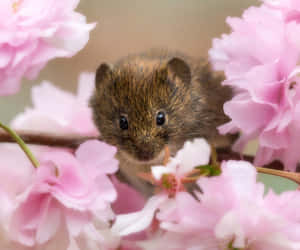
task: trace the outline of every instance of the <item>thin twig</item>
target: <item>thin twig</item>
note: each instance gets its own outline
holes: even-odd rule
[[[266,168],[257,167],[256,166],[257,172],[262,173],[269,174],[281,177],[286,178],[295,182],[298,184],[300,184],[300,174],[298,173],[284,171],[272,169]]]
[[[212,165],[216,166],[219,165],[218,162],[218,154],[216,149],[215,146],[211,145],[211,161]]]
[[[249,155],[245,154],[241,154],[236,152],[233,152],[229,147],[227,148],[218,148],[217,147],[218,161],[237,160],[243,160],[252,163],[254,162],[254,156]],[[279,170],[283,170],[284,168],[283,164],[279,161],[276,160],[272,162],[261,167]],[[297,171],[298,173],[298,168]]]
[[[22,139],[26,144],[45,145],[45,146],[66,147],[75,149],[82,143],[87,140],[92,139],[102,139],[99,137],[87,137],[75,135],[74,136],[68,135],[70,136],[60,136],[52,134],[40,133],[31,133],[19,131],[15,131]],[[0,143],[11,142],[15,142],[13,138],[7,133],[4,131],[0,131]]]
[[[70,136],[60,136],[52,134],[40,133],[31,133],[19,131],[16,131],[17,133],[23,140],[27,144],[31,144],[51,146],[62,147],[66,147],[75,149],[82,143],[87,140],[92,139],[97,139],[101,140],[101,137],[87,137],[75,135],[74,136],[68,135]],[[229,148],[217,148],[216,151],[217,151],[218,161],[220,162],[224,160],[243,160],[253,162],[254,157],[249,155],[244,155],[234,152]],[[15,142],[13,138],[9,134],[4,131],[0,131],[0,143],[9,142]],[[283,166],[279,161],[275,161],[262,167],[267,168],[282,170]]]

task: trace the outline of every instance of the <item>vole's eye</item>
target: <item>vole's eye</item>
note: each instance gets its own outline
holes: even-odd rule
[[[165,117],[165,113],[161,111],[157,113],[156,119],[156,123],[158,126],[162,126],[165,122],[166,118]]]
[[[127,130],[128,128],[128,121],[126,117],[125,116],[121,116],[119,121],[119,125],[122,130]]]

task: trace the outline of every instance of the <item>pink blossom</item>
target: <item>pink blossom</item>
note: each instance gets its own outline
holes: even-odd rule
[[[227,249],[230,244],[233,248],[252,249],[276,249],[280,250],[285,249],[299,249],[300,245],[299,229],[300,221],[297,215],[297,210],[300,200],[300,195],[299,191],[289,192],[277,197],[271,192],[264,197],[264,186],[260,183],[256,183],[256,169],[249,163],[241,161],[229,161],[222,164],[222,175],[208,178],[204,177],[199,179],[198,184],[203,192],[197,194],[199,201],[194,200],[188,193],[182,193],[177,196],[177,206],[172,210],[158,214],[158,218],[162,221],[161,228],[172,232],[181,233],[194,241],[194,247],[198,246],[201,249],[219,249],[219,247]],[[206,235],[206,241],[198,237],[200,235]],[[288,208],[284,208],[285,202],[290,202]]]
[[[0,186],[0,200],[1,204],[0,211],[0,219],[1,223],[0,232],[0,249],[14,250],[18,249],[19,250],[24,249],[28,250],[30,249],[16,242],[12,242],[9,228],[11,217],[16,205],[16,197],[22,193],[31,183],[33,175],[35,171],[30,162],[22,151],[18,146],[11,144],[0,144],[0,156],[1,160],[0,165],[0,177],[1,181]],[[63,238],[58,238],[54,241],[48,242],[48,244],[43,246],[43,249],[57,249],[63,245]],[[31,151],[36,155],[42,154],[48,151],[46,147],[31,146]]]
[[[182,179],[194,170],[194,168],[201,165],[205,165],[209,163],[211,149],[209,144],[205,140],[201,138],[202,139],[196,139],[192,142],[188,141],[184,144],[183,148],[177,152],[175,158],[171,158],[166,166],[153,166],[151,170],[153,176],[157,182],[160,182],[163,188],[167,184],[168,188],[164,190],[170,194],[168,195],[173,195],[182,190],[183,186]],[[167,181],[168,183],[163,183]]]
[[[297,144],[300,129],[299,120],[299,79],[298,74],[300,69],[297,65],[300,49],[298,38],[295,34],[299,34],[300,25],[287,21],[284,12],[277,8],[272,8],[263,4],[259,7],[252,7],[245,11],[242,18],[228,18],[227,21],[232,29],[232,33],[224,36],[220,39],[214,39],[212,48],[209,53],[212,62],[216,70],[224,70],[227,80],[223,83],[230,85],[237,91],[233,99],[224,104],[224,112],[231,118],[230,122],[218,128],[221,133],[227,133],[241,131],[242,136],[235,146],[235,150],[242,151],[244,146],[250,139],[259,138],[259,148],[255,160],[256,165],[266,164],[275,159],[281,159],[288,170],[295,170],[296,165],[300,158]]]
[[[64,235],[63,239],[67,239],[71,240],[67,245],[71,242],[76,243],[79,237],[86,237],[95,235],[97,231],[93,221],[98,221],[96,225],[101,225],[102,230],[109,231],[109,222],[114,216],[110,208],[110,204],[116,199],[116,191],[106,174],[113,174],[117,169],[118,162],[113,157],[117,149],[97,141],[88,141],[80,146],[76,152],[76,158],[69,152],[56,149],[46,152],[39,157],[40,165],[37,169],[32,177],[31,184],[21,193],[16,198],[16,209],[13,211],[10,224],[10,231],[13,239],[23,245],[30,246],[46,244],[57,237]],[[104,240],[99,238],[98,241],[106,242]]]
[[[6,95],[15,93],[19,90],[20,82],[23,76],[29,79],[35,78],[41,69],[46,65],[49,60],[59,57],[71,57],[85,46],[89,38],[89,32],[96,24],[87,24],[84,16],[74,11],[80,1],[76,0],[69,0],[65,1],[49,0],[42,1],[36,0],[2,0],[0,4],[0,13],[1,19],[0,30],[0,53],[1,57],[0,64],[0,95]]]
[[[148,228],[151,224],[155,216],[156,211],[160,209],[163,210],[176,207],[176,196],[182,192],[181,186],[182,187],[181,179],[193,170],[197,166],[206,164],[209,162],[210,152],[210,145],[203,139],[195,139],[194,141],[185,143],[183,148],[177,152],[175,158],[172,158],[166,166],[152,166],[152,175],[157,181],[159,185],[161,181],[166,181],[171,180],[171,183],[162,183],[162,187],[167,186],[167,188],[163,188],[161,192],[151,197],[146,203],[142,210],[131,213],[118,215],[114,224],[112,230],[122,236],[123,236],[142,231]],[[165,176],[170,177],[170,179],[166,179]],[[176,183],[173,182],[174,178]]]
[[[94,135],[98,134],[97,130],[92,120],[91,110],[88,106],[88,101],[94,88],[94,73],[82,73],[79,78],[79,81],[77,95],[62,90],[54,86],[48,82],[44,82],[38,86],[34,86],[32,90],[32,96],[33,108],[27,108],[24,113],[18,114],[12,122],[12,128],[19,130],[33,132],[42,132],[66,135],[67,134]]]
[[[188,192],[178,192],[172,199],[165,194],[159,194],[152,197],[141,211],[129,214],[119,215],[112,229],[121,235],[126,235],[144,230],[150,226],[154,218],[159,221],[157,230],[150,235],[148,239],[136,242],[143,249],[173,249],[177,250],[204,249],[226,249],[230,247],[241,249],[254,249],[297,250],[300,246],[300,218],[297,213],[300,202],[300,191],[290,191],[278,196],[271,192],[264,196],[264,185],[256,182],[256,170],[250,163],[242,161],[229,161],[222,164],[222,175],[214,177],[201,177],[197,183],[201,189],[201,193],[196,193],[199,200],[194,199]]]
[[[300,5],[299,1],[295,0],[262,0],[266,5],[270,7],[278,10],[282,12],[287,22],[294,21],[299,22],[300,20]]]
[[[229,25],[232,31],[230,34],[223,34],[221,39],[217,38],[213,39],[213,46],[209,51],[210,60],[216,70],[224,70],[225,73],[228,79],[234,79],[237,77],[242,76],[251,69],[261,65],[272,63],[284,56],[288,46],[288,41],[286,35],[286,25],[283,17],[279,12],[264,6],[259,7],[251,7],[244,12],[242,18],[228,17],[226,21]],[[289,60],[285,60],[282,58],[283,63],[288,64],[290,60],[293,68],[293,59],[296,61],[298,57],[289,52]],[[244,87],[252,87],[245,84]],[[261,86],[258,82],[257,84]]]

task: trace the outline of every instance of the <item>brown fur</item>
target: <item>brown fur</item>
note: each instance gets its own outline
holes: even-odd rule
[[[146,184],[135,176],[137,172],[149,171],[151,165],[162,163],[162,151],[167,144],[173,156],[183,146],[184,141],[199,137],[204,137],[212,143],[216,143],[222,137],[218,135],[216,127],[229,120],[223,113],[223,103],[230,98],[232,94],[229,88],[221,86],[222,76],[214,75],[208,63],[203,60],[195,60],[179,53],[170,52],[166,50],[152,50],[143,54],[129,56],[117,62],[112,70],[107,67],[98,68],[96,79],[96,89],[89,103],[93,110],[94,121],[106,142],[118,147],[118,157],[120,161],[120,168],[124,178],[145,193],[151,192]],[[166,123],[162,126],[156,126],[156,113],[163,110],[166,114]],[[119,125],[120,114],[128,117],[129,130],[120,130]],[[181,58],[190,69],[190,74],[184,64],[177,60],[170,66],[171,58]]]

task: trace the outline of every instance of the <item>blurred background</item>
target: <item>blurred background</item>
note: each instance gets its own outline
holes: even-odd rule
[[[121,0],[81,0],[77,10],[87,17],[88,22],[96,22],[97,26],[91,33],[90,39],[86,47],[71,59],[57,59],[50,62],[41,72],[38,78],[32,82],[24,80],[21,91],[16,95],[0,98],[0,113],[2,122],[7,123],[18,113],[23,111],[25,107],[31,105],[30,96],[30,88],[44,80],[50,81],[60,88],[74,92],[77,87],[77,80],[80,72],[85,71],[94,72],[101,62],[113,63],[117,59],[130,53],[136,53],[154,47],[167,47],[173,49],[178,49],[190,55],[197,57],[202,56],[206,57],[213,37],[218,37],[223,33],[230,32],[225,22],[226,16],[241,16],[243,10],[252,5],[258,5],[260,0],[190,0],[186,1],[180,0],[131,0],[127,1]],[[260,175],[259,179],[279,192],[280,190],[295,188],[295,184],[288,181],[284,181],[268,176]],[[254,146],[252,144],[246,152],[253,152]]]

